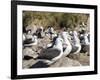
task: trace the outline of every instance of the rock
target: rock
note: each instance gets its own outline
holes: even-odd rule
[[[60,59],[55,63],[50,66],[51,67],[66,67],[77,66],[81,66],[81,65],[77,60],[73,60],[67,57],[63,57]]]
[[[27,68],[27,69],[31,66],[37,62],[36,60],[32,59],[28,60],[23,60],[22,67],[23,69]]]
[[[56,62],[50,65],[47,65],[44,60],[41,59],[33,62],[34,63],[30,62],[30,64],[27,64],[26,67],[32,68],[44,68],[57,67],[71,67],[78,66],[82,66],[78,61],[70,59],[71,58],[65,57],[63,57]],[[30,66],[31,67],[29,67],[29,66]]]
[[[23,59],[25,55],[26,56],[32,57],[35,58],[39,55],[34,51],[33,52],[32,48],[25,47],[27,48],[23,49]]]
[[[38,45],[41,46],[45,46],[46,48],[46,45],[50,43],[50,39],[49,39],[46,37],[42,38],[44,39],[38,39]]]
[[[79,61],[82,65],[82,66],[86,66],[90,64],[90,57],[91,56],[87,55],[89,53],[85,54],[86,53],[81,53],[77,54],[72,54],[68,55],[69,58],[75,60]]]

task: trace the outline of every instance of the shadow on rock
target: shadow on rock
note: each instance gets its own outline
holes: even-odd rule
[[[24,56],[23,60],[29,60],[34,58],[30,56]]]
[[[46,68],[50,66],[48,65],[42,61],[38,61],[38,62],[31,66],[30,68]]]

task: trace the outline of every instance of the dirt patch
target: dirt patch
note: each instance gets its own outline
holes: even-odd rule
[[[68,57],[71,59],[79,61],[83,66],[86,66],[90,64],[90,56],[89,56],[85,53],[80,53],[78,54],[70,54]]]

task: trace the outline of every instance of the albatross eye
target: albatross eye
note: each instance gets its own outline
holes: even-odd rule
[[[60,39],[61,42],[64,42],[62,41],[64,40]]]

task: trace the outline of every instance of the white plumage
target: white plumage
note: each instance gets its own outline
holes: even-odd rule
[[[25,34],[23,34],[23,41],[27,40],[26,39]]]
[[[65,49],[64,52],[64,56],[66,56],[71,52],[72,48],[72,47],[69,40],[68,39],[68,32],[63,31],[62,33],[61,31],[61,36],[63,40],[63,45]]]
[[[30,46],[37,45],[38,42],[37,37],[38,36],[34,35],[32,37],[31,33],[30,35],[26,35],[26,41],[24,45],[25,46]]]
[[[86,45],[90,45],[89,44],[88,34],[84,34],[84,41]]]
[[[78,37],[78,33],[75,31],[73,31],[72,35],[73,33],[73,40],[72,44],[73,48],[72,53],[76,54],[80,52],[81,48],[81,46],[80,41]]]

